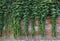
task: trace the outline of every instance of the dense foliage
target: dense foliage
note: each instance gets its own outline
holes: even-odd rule
[[[3,24],[4,26],[3,22],[3,18],[2,20],[3,16],[2,15],[4,14],[0,13],[0,36],[2,36]]]
[[[28,29],[29,23],[29,19],[32,19],[32,24],[31,22],[32,26],[32,36],[36,35],[35,34],[35,19],[38,18],[39,20],[39,27],[38,31],[40,32],[42,36],[45,36],[45,30],[46,18],[47,16],[51,16],[52,26],[52,35],[55,36],[56,36],[56,19],[58,15],[59,17],[60,13],[59,15],[60,10],[60,6],[59,8],[60,3],[59,2],[55,0],[56,1],[52,0],[54,1],[50,0],[44,0],[46,1],[42,0],[43,1],[39,0],[0,0],[0,35],[2,35],[2,29],[4,26],[4,30],[5,34],[9,35],[8,32],[9,34],[11,29],[12,29],[14,33],[14,37],[20,37],[22,33],[21,30],[21,20],[25,21],[24,22],[24,35],[27,36],[28,36]],[[3,24],[5,25],[2,25]]]

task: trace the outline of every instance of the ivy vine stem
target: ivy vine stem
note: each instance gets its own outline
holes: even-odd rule
[[[32,30],[32,36],[36,35],[35,34],[35,18],[33,16],[31,24]]]
[[[57,8],[57,3],[52,3],[50,4],[51,8],[51,16],[52,28],[52,36],[55,37],[56,37],[56,22],[57,14],[57,10],[56,6]]]
[[[4,19],[3,18],[4,16],[1,12],[0,17],[0,36],[2,36],[2,33],[4,22],[3,23]]]
[[[52,23],[52,36],[55,37],[56,37],[56,18],[53,18],[51,19]]]

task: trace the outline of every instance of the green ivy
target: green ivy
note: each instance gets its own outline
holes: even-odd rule
[[[45,36],[45,27],[47,15],[49,11],[48,9],[49,7],[45,4],[47,3],[43,4],[43,2],[40,6],[40,12],[41,10],[40,14],[40,18],[38,19],[40,19],[39,26],[39,31],[40,31],[42,36]]]
[[[22,28],[20,23],[21,23],[22,18],[24,21],[24,35],[27,36],[28,36],[29,33],[28,33],[29,19],[33,19],[32,20],[31,22],[33,23],[31,23],[32,25],[32,36],[36,35],[35,34],[35,19],[38,18],[39,20],[39,31],[44,38],[45,34],[45,29],[46,19],[47,15],[50,15],[51,16],[52,26],[52,35],[55,36],[56,36],[56,21],[57,15],[59,16],[60,14],[59,15],[60,7],[59,9],[60,3],[58,2],[55,1],[57,0],[0,0],[0,19],[0,24],[1,24],[3,23],[4,31],[5,34],[9,35],[10,33],[10,29],[12,28],[14,33],[14,37],[20,37],[22,35],[21,28]],[[1,19],[1,15],[3,14],[4,19]],[[0,32],[1,34],[2,30],[2,25],[1,25]],[[1,21],[2,20],[4,20],[4,22],[2,22]],[[59,4],[56,4],[57,3]],[[57,14],[57,13],[58,13],[58,14]]]
[[[2,15],[0,15],[0,37],[2,34]]]
[[[26,10],[25,10],[23,18],[25,19],[23,19],[24,21],[24,32],[25,36],[28,36],[28,31],[29,19],[29,15],[28,17],[29,12]]]
[[[51,9],[51,15],[52,27],[52,36],[55,36],[56,38],[56,24],[57,12],[57,3],[53,3],[50,5]]]

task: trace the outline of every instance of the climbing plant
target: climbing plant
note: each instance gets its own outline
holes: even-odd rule
[[[32,19],[31,24],[32,32],[32,36],[34,36],[36,31],[35,30],[35,19],[39,19],[39,28],[38,26],[39,30],[38,28],[39,34],[40,32],[43,37],[45,36],[45,29],[46,19],[47,15],[50,15],[52,24],[52,36],[56,36],[56,22],[57,14],[59,17],[60,13],[59,15],[60,10],[59,5],[60,7],[60,3],[56,0],[0,0],[0,35],[2,35],[2,29],[4,29],[4,34],[9,36],[10,34],[11,29],[12,29],[14,37],[17,38],[15,37],[19,37],[23,34],[22,33],[21,29],[22,31],[21,27],[22,28],[21,24],[21,20],[23,20],[24,24],[24,35],[27,37],[29,33],[28,30],[29,24],[29,20]],[[4,18],[4,19],[3,20],[3,18]],[[2,24],[3,24],[3,25],[2,26]]]
[[[52,27],[52,36],[56,36],[56,24],[57,12],[57,3],[53,3],[50,5],[51,9],[51,15]]]
[[[2,18],[3,18],[2,14],[0,12],[0,36],[2,36],[2,32],[3,26],[3,22]]]
[[[39,27],[39,31],[43,37],[44,35],[45,37],[45,27],[47,15],[49,11],[48,8],[49,8],[46,4],[45,2],[43,5],[43,2],[40,6],[40,16],[39,20],[40,18]]]
[[[17,0],[13,3],[12,3],[11,7],[12,5],[11,9],[12,7],[12,22],[13,26],[12,24],[13,29],[13,33],[15,38],[18,37],[20,38],[21,34],[22,34],[21,29],[21,19],[23,18],[22,14],[23,16],[22,12],[23,14],[22,10],[22,6],[17,3],[18,1]]]

